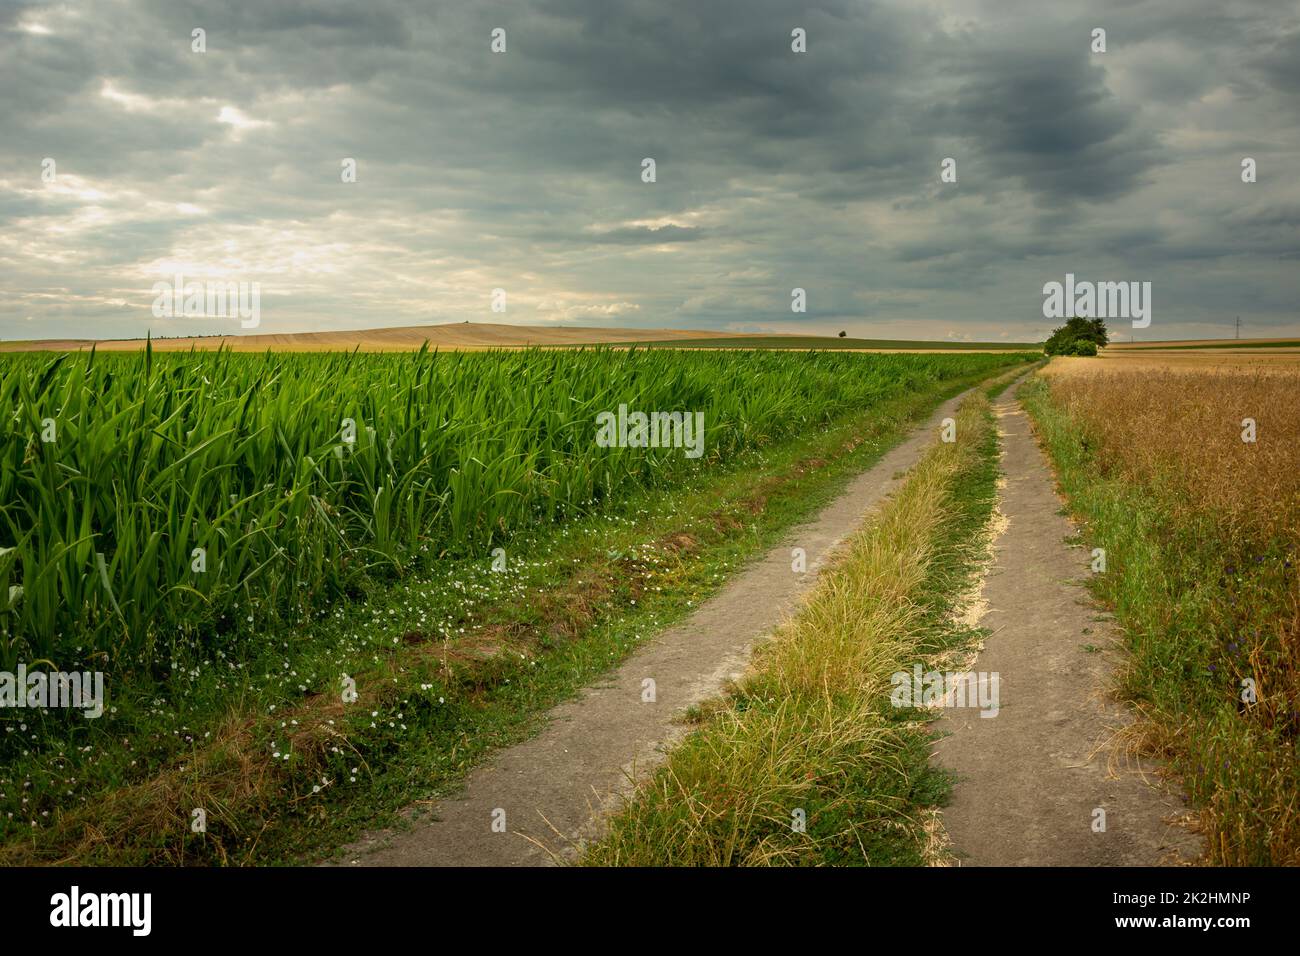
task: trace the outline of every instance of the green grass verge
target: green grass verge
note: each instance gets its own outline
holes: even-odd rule
[[[982,565],[996,493],[998,441],[987,399],[975,395],[959,412],[957,445],[938,445],[913,471],[905,486],[851,542],[824,576],[794,622],[757,650],[750,671],[728,695],[690,716],[698,725],[612,819],[606,836],[586,849],[584,863],[595,865],[921,865],[936,858],[934,814],[950,792],[950,777],[930,763],[934,711],[892,706],[890,676],[918,664],[957,669],[982,633],[959,624],[954,613]]]

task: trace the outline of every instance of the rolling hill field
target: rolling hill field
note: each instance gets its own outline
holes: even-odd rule
[[[158,351],[212,350],[223,347],[238,352],[315,352],[360,350],[364,352],[413,351],[427,342],[431,349],[468,351],[500,348],[563,347],[605,344],[617,347],[644,346],[658,348],[690,347],[711,348],[831,349],[839,350],[934,352],[1019,351],[1039,349],[1037,345],[1022,343],[986,343],[846,338],[784,334],[727,333],[714,330],[624,329],[589,327],[543,327],[467,322],[340,331],[153,338],[152,347]],[[77,351],[95,347],[101,351],[133,351],[144,347],[145,339],[47,339],[39,340],[0,342],[0,351]]]
[[[796,335],[765,335],[731,334],[724,336],[711,335],[707,337],[687,337],[639,342],[629,340],[614,344],[625,345],[639,345],[652,348],[733,349],[817,349],[883,352],[903,351],[925,353],[937,352],[1038,351],[1042,345],[1033,343],[902,340]]]
[[[163,351],[211,350],[221,347],[240,352],[284,352],[347,351],[358,349],[365,352],[412,351],[424,344],[443,350],[470,350],[620,343],[661,342],[697,338],[726,338],[729,334],[712,331],[615,329],[580,327],[529,327],[505,324],[464,322],[358,330],[160,338],[152,339],[153,349]],[[92,345],[103,351],[133,351],[144,347],[144,339],[50,339],[42,340],[0,342],[0,351],[64,351],[89,349]]]

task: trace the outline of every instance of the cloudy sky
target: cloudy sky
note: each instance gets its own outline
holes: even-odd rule
[[[1230,336],[1236,315],[1248,336],[1300,334],[1300,4],[1289,0],[1148,0],[1141,2],[766,0],[536,0],[529,2],[110,0],[55,4],[0,3],[0,339],[238,333],[236,320],[153,317],[154,283],[174,277],[259,283],[262,333],[461,321],[814,332],[893,338],[1042,339],[1043,284],[1073,273],[1081,280],[1152,282],[1153,322],[1138,339]],[[939,181],[943,158],[956,159],[957,183]],[[807,313],[791,312],[792,288],[807,290]],[[1242,158],[1256,160],[1258,182],[1242,183]],[[506,314],[491,312],[492,289],[506,290]],[[1106,29],[1106,53],[1092,52],[1092,29]],[[656,182],[642,182],[642,159],[655,159]],[[806,53],[791,50],[793,29],[806,30]],[[356,159],[356,182],[342,182],[344,159]],[[505,30],[505,53],[490,49],[495,28]],[[194,29],[205,30],[206,53],[192,50]]]

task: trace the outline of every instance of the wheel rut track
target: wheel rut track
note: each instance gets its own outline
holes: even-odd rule
[[[969,390],[945,402],[873,466],[850,481],[845,490],[814,519],[789,530],[778,545],[737,573],[726,585],[682,622],[649,639],[606,678],[549,711],[544,728],[533,738],[501,750],[471,771],[461,794],[440,800],[408,830],[370,833],[351,845],[327,866],[509,866],[558,865],[576,859],[583,841],[599,838],[608,815],[637,782],[661,763],[666,749],[689,730],[679,719],[688,708],[718,695],[747,666],[752,645],[770,635],[814,585],[828,557],[899,484],[902,476],[937,438],[941,419],[951,416]],[[791,549],[805,549],[807,572],[792,572]],[[655,703],[642,703],[642,681],[655,680]],[[505,832],[493,831],[493,813],[505,811]]]

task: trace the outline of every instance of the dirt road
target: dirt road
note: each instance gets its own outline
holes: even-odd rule
[[[743,571],[684,622],[668,630],[637,651],[605,683],[586,689],[578,698],[553,709],[547,727],[535,738],[504,750],[471,773],[463,795],[438,803],[433,820],[420,819],[410,831],[371,834],[343,852],[338,865],[546,865],[575,857],[580,841],[599,833],[606,813],[628,789],[628,777],[639,777],[661,762],[663,750],[686,730],[677,719],[686,708],[716,695],[745,668],[753,642],[769,635],[812,585],[830,553],[895,486],[901,476],[938,437],[939,420],[953,414],[961,396],[942,404],[929,421],[860,476],[812,522],[793,528],[781,545]],[[807,572],[793,572],[791,552],[796,546],[806,551]],[[654,681],[654,702],[645,702],[646,679]]]
[[[1182,809],[1181,801],[1162,784],[1152,763],[1129,760],[1107,742],[1132,718],[1126,707],[1110,698],[1111,675],[1122,654],[1122,633],[1096,609],[1081,582],[1091,572],[1092,551],[1064,543],[1075,529],[1063,514],[1048,465],[1032,434],[1028,417],[1008,391],[996,406],[1002,429],[1005,482],[999,506],[1006,518],[982,597],[988,608],[979,623],[992,631],[971,670],[999,674],[1000,708],[996,717],[982,718],[976,710],[951,710],[936,726],[945,736],[936,746],[938,763],[958,774],[953,802],[941,815],[958,862],[964,865],[1153,865],[1197,856],[1201,848],[1198,837],[1164,821]]]
[[[1001,424],[1005,481],[1000,504],[1005,520],[981,599],[988,607],[980,622],[993,631],[971,669],[1000,675],[1000,710],[991,720],[967,710],[952,711],[940,721],[936,760],[959,775],[953,801],[942,816],[957,861],[966,865],[1150,865],[1199,854],[1199,838],[1166,822],[1182,804],[1162,786],[1151,764],[1128,760],[1107,744],[1132,716],[1107,694],[1122,635],[1093,606],[1080,580],[1089,572],[1090,553],[1064,542],[1074,529],[1063,515],[1046,461],[1033,438],[1026,415],[1011,396],[996,404]],[[600,835],[605,817],[631,785],[661,762],[663,751],[686,731],[678,719],[686,708],[718,694],[746,665],[752,645],[770,633],[811,587],[830,553],[888,494],[936,437],[939,420],[953,413],[959,398],[943,404],[926,424],[856,480],[814,521],[791,530],[781,545],[742,572],[687,620],[643,646],[605,681],[553,710],[541,734],[501,752],[471,773],[463,794],[443,800],[407,830],[372,833],[343,851],[335,865],[550,865],[574,859],[583,841]],[[807,551],[808,572],[791,571],[791,548]],[[646,700],[647,680],[654,682],[654,701]]]

